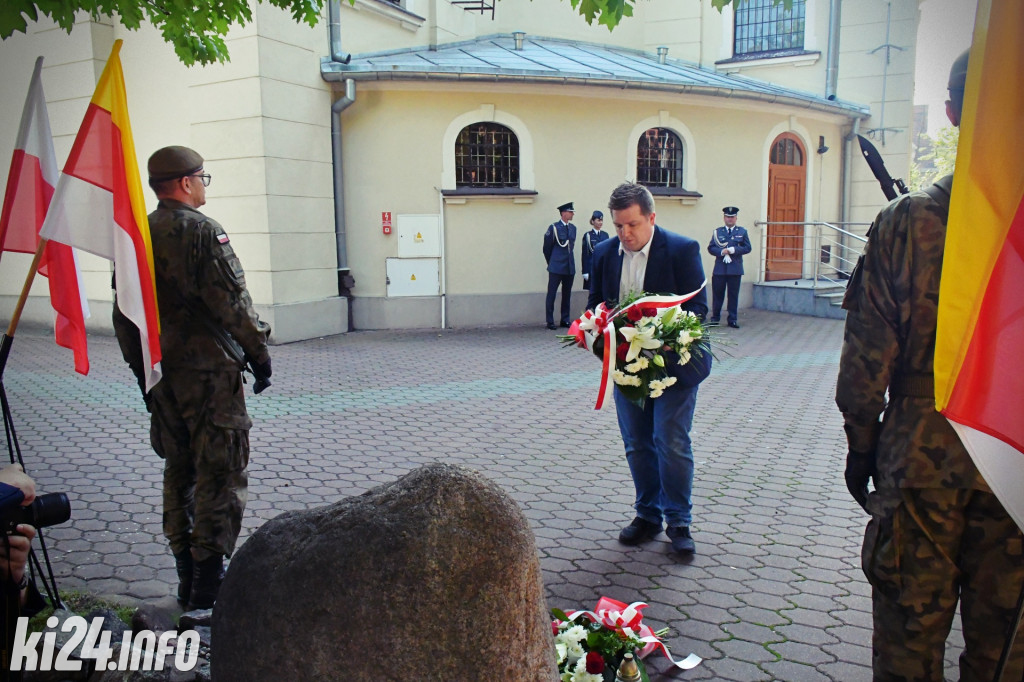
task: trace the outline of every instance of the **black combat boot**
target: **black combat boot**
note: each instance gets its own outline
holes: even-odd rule
[[[188,610],[211,609],[215,603],[220,586],[224,576],[223,555],[216,555],[204,560],[194,562],[194,570],[191,591],[189,599]]]
[[[187,605],[190,597],[193,581],[194,567],[191,549],[187,549],[182,552],[174,554],[176,569],[179,582],[177,596],[177,600],[183,608]]]

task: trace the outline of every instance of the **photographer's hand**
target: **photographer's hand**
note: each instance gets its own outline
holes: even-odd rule
[[[24,506],[31,504],[35,498],[35,486],[34,482],[23,470],[20,464],[12,464],[0,470],[0,482],[8,484],[21,490],[24,495],[24,499],[21,504]]]
[[[9,591],[16,586],[20,586],[20,591],[24,597],[26,585],[22,585],[24,578],[32,541],[36,534],[36,530],[33,526],[26,524],[19,524],[13,534],[5,536],[4,541],[0,547],[0,580],[4,580],[5,586]]]

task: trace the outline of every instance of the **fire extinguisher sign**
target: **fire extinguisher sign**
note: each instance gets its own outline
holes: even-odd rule
[[[392,215],[390,211],[385,211],[381,213],[382,217],[382,226],[383,234],[387,235],[391,234],[392,228]]]

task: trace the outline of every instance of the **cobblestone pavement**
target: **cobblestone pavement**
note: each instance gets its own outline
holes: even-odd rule
[[[505,488],[522,506],[536,533],[549,604],[563,609],[592,607],[599,596],[650,603],[645,619],[656,628],[670,627],[666,641],[679,658],[693,651],[706,660],[690,672],[675,671],[662,659],[648,659],[653,680],[763,680],[856,682],[870,679],[870,593],[859,567],[859,546],[865,518],[841,482],[846,447],[833,396],[842,331],[842,322],[745,309],[739,330],[720,328],[719,362],[699,393],[693,433],[696,463],[693,531],[699,552],[689,562],[672,558],[665,535],[641,547],[619,546],[616,533],[631,519],[632,486],[612,409],[593,412],[599,371],[596,359],[581,350],[560,348],[549,330],[531,327],[356,333],[274,347],[274,387],[249,401],[253,420],[249,499],[242,538],[282,511],[326,504],[393,480],[427,462],[446,461],[477,469]],[[46,531],[59,586],[150,600],[170,595],[175,582],[172,560],[160,534],[161,465],[148,446],[148,420],[138,391],[112,337],[90,335],[91,372],[86,378],[73,373],[70,353],[55,346],[49,335],[22,330],[15,341],[4,380],[25,462],[43,492],[68,491],[74,509],[72,522]],[[955,631],[947,654],[949,678],[962,641]]]

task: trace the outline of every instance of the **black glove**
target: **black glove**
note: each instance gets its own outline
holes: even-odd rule
[[[848,451],[847,460],[844,475],[847,487],[850,493],[860,506],[867,511],[866,505],[868,496],[868,483],[876,473],[876,457],[874,452],[864,453]]]
[[[256,365],[256,370],[259,376],[266,378],[270,378],[272,375],[272,371],[271,360],[269,355],[265,362]]]

